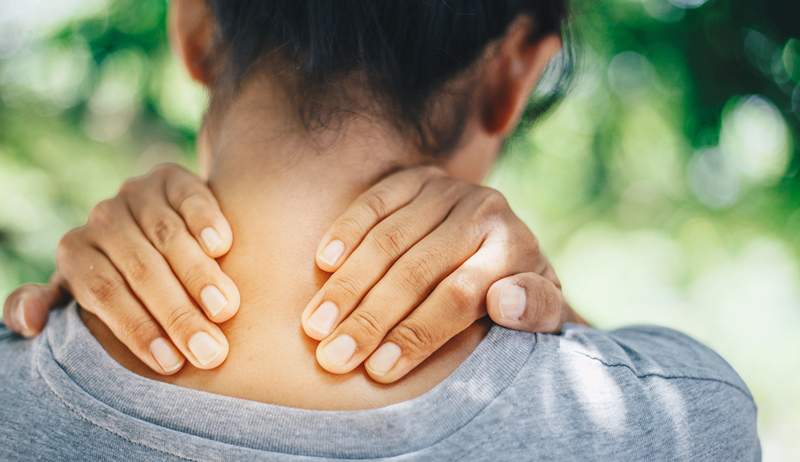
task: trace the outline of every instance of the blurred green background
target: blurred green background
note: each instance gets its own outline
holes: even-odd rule
[[[640,322],[665,324],[688,332],[718,350],[741,373],[757,398],[765,460],[800,460],[800,177],[800,4],[794,1],[692,0],[578,0],[574,7],[579,66],[570,94],[549,116],[515,140],[490,182],[508,195],[514,207],[539,237],[554,262],[573,305],[602,328]],[[23,2],[2,1],[0,12],[0,298],[24,281],[45,281],[52,270],[55,245],[63,232],[83,222],[91,205],[114,193],[124,178],[142,173],[158,162],[176,161],[193,167],[196,130],[205,105],[205,94],[189,81],[170,54],[165,29],[165,0],[34,0]]]

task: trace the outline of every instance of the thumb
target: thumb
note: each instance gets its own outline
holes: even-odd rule
[[[550,280],[536,273],[529,272],[514,275],[501,279],[493,283],[487,294],[487,310],[492,320],[497,324],[511,329],[532,332],[552,333],[560,331],[567,305],[560,289]]]
[[[49,310],[57,305],[63,298],[63,294],[59,285],[54,283],[44,284],[29,284],[22,286],[10,294],[4,303],[3,316],[4,322],[10,330],[26,337],[32,337],[41,332],[47,321]]]

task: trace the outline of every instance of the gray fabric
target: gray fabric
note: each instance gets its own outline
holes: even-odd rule
[[[756,408],[746,385],[722,358],[697,342],[675,331],[654,327],[634,327],[608,332],[568,324],[563,335],[532,335],[494,327],[472,355],[448,379],[417,399],[377,409],[361,411],[310,411],[235,399],[156,382],[134,375],[110,359],[82,323],[74,305],[52,314],[44,335],[32,340],[21,339],[0,326],[0,460],[263,460],[305,460],[350,459],[516,461],[527,460],[760,460],[760,447],[756,431]]]

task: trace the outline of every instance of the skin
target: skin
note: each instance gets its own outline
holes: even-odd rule
[[[560,45],[554,36],[531,45],[526,38],[531,22],[520,18],[482,61],[471,114],[459,150],[436,168],[415,147],[389,124],[369,114],[353,117],[341,132],[308,134],[290,116],[292,108],[280,86],[265,77],[246,82],[241,92],[221,110],[212,110],[203,131],[201,157],[208,160],[210,193],[199,180],[175,167],[166,167],[126,184],[117,197],[95,208],[87,226],[68,234],[60,245],[59,274],[49,287],[19,291],[7,300],[5,313],[11,327],[32,334],[45,323],[35,316],[58,298],[57,285],[67,286],[87,311],[83,319],[113,357],[133,371],[175,384],[244,398],[317,409],[344,409],[373,407],[407,399],[424,392],[451,372],[485,335],[486,323],[474,323],[486,314],[508,327],[551,333],[565,321],[581,321],[563,301],[557,277],[539,250],[535,239],[496,191],[475,185],[489,169],[505,136],[509,133],[545,64]],[[198,2],[173,2],[172,35],[192,77],[206,83],[212,81],[208,58],[213,20]],[[221,348],[210,362],[192,352],[191,337],[205,331]],[[324,301],[337,305],[331,328],[320,330],[312,315]],[[525,311],[510,318],[499,309],[504,292],[524,299]],[[345,335],[355,344],[354,353],[344,362],[326,351]],[[212,284],[226,300],[218,313],[207,308],[202,291]],[[158,361],[151,348],[161,338],[178,360],[173,365]],[[335,240],[342,254],[332,261],[325,249]],[[399,387],[382,387],[373,381],[389,383],[406,376]],[[206,229],[213,229],[219,239],[203,239]],[[399,356],[392,367],[385,369],[386,357]],[[45,307],[31,316],[25,305]],[[167,379],[152,372],[176,374]],[[308,191],[326,191],[322,198]],[[183,367],[184,356],[194,367]],[[308,359],[315,356],[322,369]],[[220,265],[210,258],[223,256]]]

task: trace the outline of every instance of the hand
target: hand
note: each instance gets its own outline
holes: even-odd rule
[[[215,259],[227,253],[232,245],[232,232],[215,199],[203,181],[179,166],[163,164],[144,176],[127,181],[114,198],[102,202],[93,209],[87,224],[66,234],[58,245],[56,274],[48,285],[27,285],[16,290],[7,299],[4,308],[4,320],[10,329],[28,336],[37,334],[45,324],[48,310],[57,303],[64,289],[68,290],[83,308],[97,316],[134,355],[159,374],[172,374],[181,369],[186,358],[197,368],[208,369],[221,365],[227,355],[228,342],[216,323],[227,321],[237,312],[240,300],[237,286],[221,270]]]
[[[321,341],[316,351],[317,360],[323,368],[334,373],[347,373],[366,361],[365,368],[374,381],[388,383],[400,379],[457,334],[488,313],[493,321],[508,328],[536,332],[557,332],[565,321],[582,321],[564,301],[559,281],[546,258],[541,254],[536,238],[511,210],[505,198],[498,191],[447,177],[440,169],[426,166],[401,171],[386,178],[361,195],[331,227],[322,240],[316,258],[318,267],[333,274],[309,302],[302,315],[302,325],[307,335]]]
[[[317,255],[317,265],[325,271],[337,271],[304,311],[303,326],[313,338],[322,339],[352,312],[342,330],[355,323],[370,325],[369,303],[353,307],[374,286],[378,288],[371,299],[393,293],[391,284],[398,281],[400,307],[432,291],[413,313],[407,306],[400,311],[412,313],[392,330],[393,343],[367,363],[367,370],[376,380],[390,382],[398,379],[472,322],[488,313],[495,322],[513,329],[547,332],[557,330],[564,320],[583,322],[563,301],[558,280],[546,259],[538,253],[536,241],[496,191],[446,178],[438,169],[426,167],[407,170],[391,176],[362,195],[329,230]],[[127,182],[117,197],[96,207],[88,225],[68,234],[59,246],[59,271],[48,286],[28,285],[17,290],[5,301],[5,322],[12,330],[31,336],[42,330],[48,311],[63,295],[62,287],[71,290],[82,305],[95,313],[132,352],[159,374],[174,373],[180,366],[168,366],[177,358],[182,366],[184,353],[197,367],[210,368],[221,363],[227,353],[227,342],[215,326],[210,326],[177,286],[181,286],[203,307],[211,320],[221,322],[232,317],[239,305],[238,291],[210,257],[225,255],[231,244],[231,232],[214,199],[202,181],[179,167],[165,166],[147,176]],[[222,347],[222,357],[204,365],[190,352],[188,337],[204,324]],[[202,281],[216,281],[229,305],[215,316],[204,302]],[[125,239],[107,239],[115,225],[143,231],[152,247],[140,237],[138,249],[116,249]],[[397,308],[387,309],[391,316],[378,318],[388,326],[375,324],[374,337],[359,345],[376,345],[397,322]],[[329,303],[319,317],[326,325],[322,330],[309,320],[310,311],[327,292],[336,306],[333,318]],[[468,230],[467,236],[486,236],[471,249],[467,239],[454,246],[448,233]],[[387,374],[380,371],[380,358],[390,358],[405,350],[400,366]],[[175,274],[184,275],[179,280],[163,271],[164,261],[154,257],[153,252],[161,252]],[[320,363],[334,372],[350,370],[333,367],[321,353]],[[436,258],[419,260],[419,255],[455,259],[450,265]],[[174,344],[160,336],[163,321]],[[163,305],[174,306],[180,300],[185,306],[164,312]],[[142,271],[164,277],[142,280]],[[423,270],[420,274],[403,275],[403,270]],[[105,311],[103,307],[114,306],[119,299],[121,308]],[[200,242],[208,258],[196,250]],[[156,360],[156,350],[168,359]],[[97,269],[86,276],[85,267]],[[101,239],[109,251],[102,253]],[[350,309],[339,313],[338,305]],[[383,268],[377,274],[368,268]],[[192,268],[202,268],[190,276]],[[406,220],[413,217],[413,228]],[[177,297],[163,296],[175,292]]]

